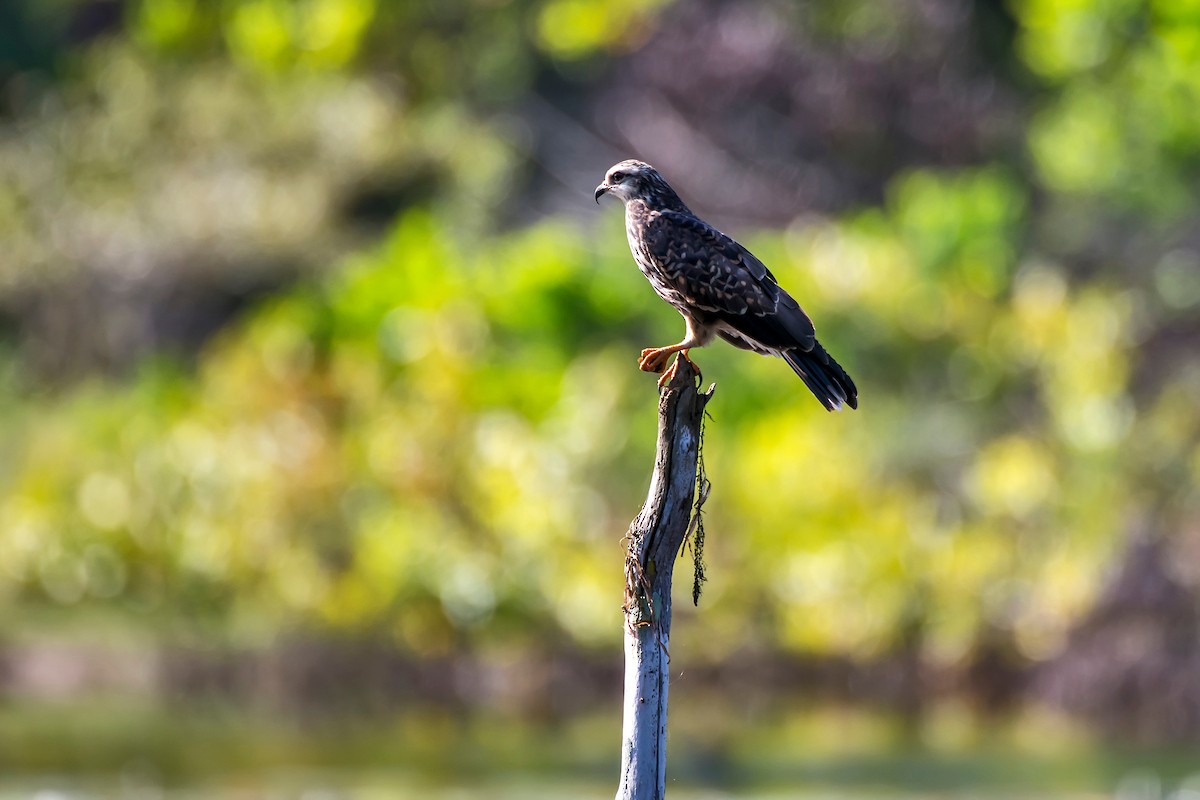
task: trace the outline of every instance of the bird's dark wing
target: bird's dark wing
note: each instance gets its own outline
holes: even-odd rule
[[[671,286],[679,292],[691,308],[723,323],[741,336],[720,335],[737,346],[755,350],[811,350],[815,341],[815,331],[811,321],[795,300],[779,286],[771,272],[742,245],[696,217],[676,211],[662,211],[647,218],[643,234],[643,244]]]

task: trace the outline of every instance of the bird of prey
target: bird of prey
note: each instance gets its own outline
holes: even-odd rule
[[[661,387],[672,377],[681,357],[692,363],[687,352],[718,337],[742,349],[783,358],[828,411],[839,410],[844,404],[857,409],[857,390],[851,378],[817,341],[813,324],[801,307],[778,283],[766,266],[742,245],[694,215],[653,166],[637,160],[625,160],[611,167],[595,191],[596,202],[606,193],[621,199],[625,207],[627,236],[634,260],[657,294],[680,312],[686,323],[686,336],[678,344],[643,350],[638,365],[644,372],[662,372],[673,352],[679,355],[658,382]]]

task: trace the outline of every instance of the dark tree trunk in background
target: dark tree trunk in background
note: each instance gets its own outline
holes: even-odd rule
[[[681,361],[676,375],[660,396],[656,462],[645,504],[630,527],[625,568],[625,673],[622,768],[617,800],[650,800],[664,797],[666,768],[666,745],[672,574],[675,560],[689,532],[693,511],[704,408],[712,394],[697,391],[698,375],[686,361]]]

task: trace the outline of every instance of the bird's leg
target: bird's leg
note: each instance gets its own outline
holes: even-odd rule
[[[680,359],[687,361],[694,371],[697,377],[702,380],[702,373],[698,365],[690,358],[688,349],[679,350],[675,360],[670,367],[660,378],[658,382],[659,388],[670,382],[674,377],[676,373]]]
[[[678,351],[676,358],[668,369],[663,372],[658,381],[658,387],[662,387],[674,379],[679,363],[680,359],[686,360],[699,374],[699,371],[694,362],[690,359],[687,348]]]
[[[643,371],[656,372],[663,371],[657,384],[661,387],[671,381],[675,375],[680,359],[687,361],[699,376],[700,369],[690,357],[688,348],[675,349],[679,346],[672,346],[667,348],[649,349],[644,351],[640,365]],[[672,352],[678,354],[668,369],[663,369]]]
[[[660,372],[664,369],[671,354],[686,349],[686,344],[682,344],[658,348],[647,348],[642,351],[639,361],[639,367],[642,371],[651,372]]]
[[[639,367],[642,371],[653,372],[663,371],[671,354],[679,353],[695,367],[695,365],[687,355],[687,351],[692,348],[701,346],[705,343],[705,338],[690,317],[685,316],[686,328],[686,336],[682,341],[676,344],[658,348],[647,348],[642,351],[639,361]],[[660,381],[658,385],[662,386],[674,373],[674,366]]]

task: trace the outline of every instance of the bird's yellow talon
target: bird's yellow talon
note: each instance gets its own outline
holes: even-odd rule
[[[642,371],[651,372],[660,372],[665,368],[669,352],[664,352],[663,348],[648,348],[643,350],[639,362],[639,367]]]

